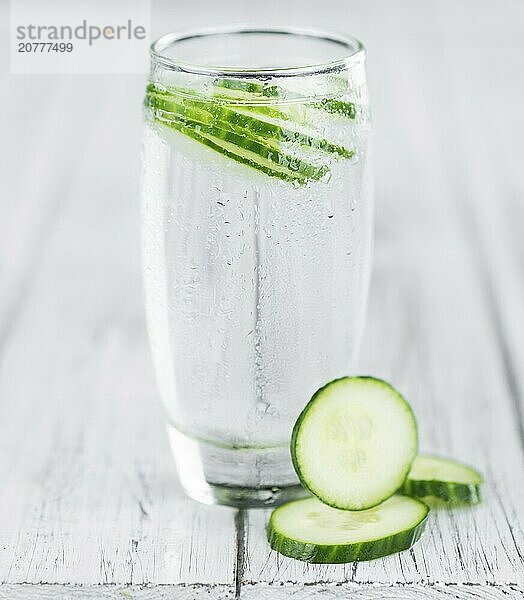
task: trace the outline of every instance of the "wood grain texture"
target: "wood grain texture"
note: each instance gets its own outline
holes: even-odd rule
[[[485,143],[486,139],[502,140],[493,122],[485,130],[486,114],[494,115],[500,127],[508,117],[521,125],[518,102],[513,100],[507,67],[496,70],[502,55],[494,56],[475,39],[475,24],[450,32],[450,19],[461,15],[446,2],[432,8],[432,29],[406,32],[404,24],[419,19],[422,9],[408,15],[411,5],[381,6],[392,30],[400,35],[393,54],[384,48],[380,56],[380,86],[388,88],[387,106],[379,95],[374,105],[379,135],[377,153],[381,172],[377,192],[377,244],[369,313],[359,372],[377,374],[395,383],[412,403],[419,420],[421,449],[457,457],[478,466],[487,476],[485,503],[473,510],[434,510],[426,536],[412,551],[368,563],[331,566],[304,565],[269,551],[263,530],[268,514],[251,513],[248,517],[244,582],[311,584],[321,582],[369,584],[397,582],[420,590],[420,584],[459,583],[478,583],[473,594],[489,594],[494,585],[512,581],[516,593],[524,594],[524,490],[521,407],[521,376],[516,359],[524,341],[523,319],[517,308],[524,298],[522,262],[511,252],[519,242],[509,235],[512,219],[497,192],[505,186],[500,176],[495,184],[491,173],[498,163],[495,149]],[[511,37],[505,40],[504,58],[510,61],[524,52],[523,38]],[[508,136],[505,143],[514,145],[514,156],[522,156],[521,143]],[[519,209],[510,213],[522,225],[522,186]],[[476,102],[468,101],[462,90],[470,91]],[[503,171],[515,186],[509,168]],[[431,35],[431,43],[424,43],[423,37]]]
[[[345,597],[357,600],[417,600],[421,599],[430,600],[520,600],[523,592],[513,585],[488,586],[482,586],[467,584],[408,585],[401,584],[379,585],[374,584],[362,585],[321,583],[310,585],[287,585],[279,586],[259,584],[245,587],[242,593],[242,598],[249,600],[285,600],[291,598],[303,600],[330,600]]]
[[[522,593],[516,586],[509,584],[489,587],[463,584],[415,585],[370,585],[332,584],[320,583],[312,585],[278,585],[256,584],[243,587],[241,597],[250,600],[285,600],[291,598],[299,600],[333,599],[348,597],[358,600],[416,600],[423,598],[430,600],[516,600],[522,599]],[[191,600],[195,598],[204,597],[210,600],[223,600],[235,598],[231,589],[223,586],[175,585],[135,586],[101,585],[95,586],[34,584],[0,585],[0,600],[7,600],[135,600]]]
[[[136,195],[139,152],[141,79],[128,83],[108,80],[101,97],[98,82],[87,78],[73,81],[63,78],[48,93],[56,106],[51,115],[65,113],[73,120],[68,127],[54,128],[45,170],[38,171],[38,184],[34,186],[32,202],[47,214],[44,218],[37,209],[28,224],[44,231],[38,240],[27,241],[35,246],[17,288],[23,292],[14,292],[16,312],[8,311],[10,336],[4,336],[1,352],[0,460],[0,578],[1,582],[113,584],[181,583],[234,586],[235,551],[234,511],[222,508],[198,506],[183,496],[178,488],[152,376],[144,327],[139,272],[139,225]],[[24,230],[28,216],[23,212],[8,225],[30,239],[32,231]],[[121,120],[114,122],[115,101],[127,95],[135,100],[119,112]],[[123,139],[134,148],[132,158],[120,151]],[[83,101],[74,104],[80,114],[71,115],[69,104],[77,94]],[[29,144],[32,122],[22,132]],[[61,181],[62,168],[73,170],[65,181]]]
[[[524,4],[468,1],[332,2],[324,9],[303,1],[251,3],[229,0],[213,3],[196,0],[185,13],[166,1],[153,6],[158,30],[199,25],[204,14],[211,25],[230,20],[231,13],[259,23],[282,22],[350,31],[367,42],[376,134],[377,244],[369,314],[359,371],[380,375],[394,382],[412,402],[420,424],[421,448],[468,460],[486,473],[486,502],[472,510],[435,511],[423,540],[411,551],[369,563],[313,567],[274,554],[265,542],[266,511],[240,511],[200,506],[183,497],[177,486],[146,342],[141,299],[137,183],[143,81],[138,77],[12,77],[2,61],[0,116],[10,151],[0,165],[0,461],[0,599],[93,598],[151,600],[174,598],[363,598],[495,599],[524,597],[524,325],[522,310],[524,298],[524,128],[520,75],[524,70]]]
[[[0,586],[0,600],[174,600],[192,600],[203,597],[209,600],[226,600],[234,597],[234,592],[229,586],[211,585],[186,585],[182,584],[174,585],[145,585],[141,586],[133,585],[78,585],[22,584],[10,585]]]

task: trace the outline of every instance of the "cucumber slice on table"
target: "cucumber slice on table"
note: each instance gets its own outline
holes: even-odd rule
[[[422,536],[429,508],[420,501],[404,496],[394,496],[377,506],[363,511],[347,511],[331,508],[314,498],[303,499],[286,503],[274,510],[270,518],[267,535],[271,547],[286,556],[312,563],[341,563],[374,559],[410,548]]]
[[[410,469],[417,452],[418,439],[416,421],[409,404],[393,387],[384,381],[370,377],[345,377],[331,382],[316,392],[299,417],[294,427],[291,442],[291,451],[294,467],[303,486],[325,503],[336,508],[351,510],[363,510],[379,504],[393,494],[403,483]]]
[[[430,455],[419,455],[415,460],[406,480],[401,489],[402,493],[413,496],[422,497],[432,496],[448,502],[460,502],[474,504],[481,501],[480,489],[483,479],[481,474],[471,467],[457,461]]]

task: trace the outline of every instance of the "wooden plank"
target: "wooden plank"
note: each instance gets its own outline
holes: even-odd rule
[[[394,600],[418,600],[422,597],[431,600],[509,600],[522,598],[522,594],[515,586],[508,584],[486,588],[474,585],[460,584],[425,586],[392,586],[330,585],[322,584],[311,586],[275,586],[264,584],[255,584],[243,588],[241,597],[247,600],[285,600],[296,598],[301,600],[336,599],[347,596],[357,600],[382,600],[386,598]],[[121,600],[125,598],[131,600],[192,600],[205,593],[204,597],[210,600],[223,600],[233,597],[228,589],[221,586],[176,585],[146,586],[75,586],[35,584],[0,585],[0,600]]]
[[[39,110],[35,110],[34,83],[25,77],[14,80],[2,76],[3,87],[9,88],[10,94],[3,97],[0,106],[4,114],[9,115],[2,133],[9,141],[10,149],[0,164],[3,200],[0,204],[0,278],[3,293],[0,297],[0,345],[7,341],[34,280],[46,241],[54,230],[57,217],[81,162],[81,153],[68,151],[78,148],[78,133],[64,115],[71,84],[65,79],[58,80],[39,89],[38,106]],[[96,117],[94,113],[89,112],[86,97],[79,96],[76,110],[85,115],[84,124],[88,132]],[[23,165],[23,177],[19,165]]]
[[[522,598],[522,593],[516,586],[504,584],[490,587],[464,584],[410,585],[378,585],[326,584],[321,583],[314,585],[285,585],[281,586],[258,584],[243,588],[241,597],[247,600],[287,600],[295,598],[302,600],[328,600],[346,597],[357,600],[418,600],[422,598],[426,600],[518,600]]]
[[[191,600],[202,597],[208,600],[225,600],[233,597],[230,586],[208,585],[166,585],[144,586],[128,585],[124,586],[118,585],[80,585],[18,584],[10,585],[0,586],[0,600],[129,600],[184,600]]]
[[[521,103],[515,91],[513,73],[524,69],[524,44],[522,36],[506,35],[504,61],[486,46],[468,48],[458,54],[450,47],[447,52],[447,61],[456,65],[451,73],[453,86],[459,85],[460,75],[472,61],[480,62],[483,68],[470,71],[468,84],[476,98],[476,109],[472,112],[466,98],[458,94],[456,101],[457,116],[461,125],[461,134],[450,150],[450,160],[460,163],[461,157],[467,156],[467,168],[457,172],[450,182],[455,194],[460,195],[463,200],[459,205],[464,234],[468,237],[471,249],[478,257],[479,270],[500,350],[509,391],[512,397],[515,418],[520,424],[520,438],[524,449],[524,375],[518,365],[524,364],[524,322],[521,317],[522,299],[524,295],[524,239],[521,234],[524,220],[524,173],[519,164],[524,151],[524,123],[521,117]],[[493,73],[487,86],[484,72]],[[481,115],[485,115],[481,128],[478,120]],[[458,44],[458,33],[453,43]]]
[[[242,587],[241,597],[250,600],[286,600],[293,598],[302,600],[333,599],[348,597],[358,600],[383,600],[387,598],[393,600],[418,600],[422,598],[430,600],[517,600],[522,598],[522,592],[513,584],[504,584],[490,587],[467,584],[409,585],[383,585],[321,584],[316,585],[280,585],[254,584]],[[131,600],[192,600],[201,596],[213,600],[223,600],[235,597],[229,588],[221,586],[177,585],[129,586],[107,585],[103,586],[30,584],[0,585],[0,600],[7,600],[121,600],[125,598]]]
[[[496,210],[495,194],[478,194],[487,177],[492,193],[497,189],[486,160],[464,170],[458,179],[454,174],[461,171],[457,165],[479,155],[482,139],[491,139],[478,125],[485,122],[484,102],[475,105],[467,90],[477,98],[477,88],[467,88],[473,73],[486,84],[484,74],[501,61],[501,54],[486,65],[487,50],[466,65],[453,62],[464,50],[469,59],[481,45],[466,22],[453,38],[442,28],[450,23],[437,9],[431,28],[426,21],[417,35],[417,14],[410,15],[410,36],[402,38],[402,24],[407,8],[405,4],[384,12],[392,32],[379,40],[368,39],[368,44],[375,52],[374,77],[388,93],[374,98],[376,121],[381,128],[377,141],[378,170],[377,201],[377,249],[368,323],[359,371],[380,375],[394,382],[413,403],[420,425],[421,448],[454,456],[478,465],[487,478],[485,503],[476,509],[433,512],[428,533],[412,551],[372,562],[341,566],[305,565],[270,552],[262,530],[269,514],[250,512],[247,522],[243,580],[247,584],[265,582],[271,585],[293,583],[305,591],[305,584],[333,583],[362,585],[362,597],[373,597],[368,584],[403,585],[397,595],[409,598],[424,589],[425,596],[450,589],[440,584],[474,584],[469,596],[502,597],[505,583],[510,582],[519,598],[524,592],[524,540],[522,514],[524,499],[523,460],[520,440],[521,426],[506,362],[516,346],[524,348],[522,328],[511,328],[515,343],[505,351],[506,331],[496,326],[488,285],[506,322],[505,306],[511,301],[513,322],[518,317],[517,299],[522,297],[522,269],[518,270],[506,235],[504,255],[486,257],[478,252],[492,224],[489,215]],[[503,93],[494,85],[489,98],[493,113],[504,110],[504,100],[510,93],[511,81]],[[515,36],[504,46],[506,58],[523,55],[523,39]],[[457,113],[457,103],[450,101],[450,94],[462,97],[463,112]],[[504,230],[499,228],[490,241],[494,246]],[[519,156],[517,146],[508,148],[508,155]],[[475,211],[476,230],[467,218]],[[482,185],[475,179],[482,172]],[[486,272],[484,258],[491,267]],[[469,80],[460,79],[467,71]]]
[[[73,121],[65,128],[48,127],[55,164],[36,176],[33,204],[53,205],[51,194],[61,197],[60,210],[45,217],[53,221],[46,240],[35,255],[38,265],[25,271],[27,295],[3,347],[0,383],[0,475],[2,482],[0,498],[0,581],[7,583],[122,584],[208,584],[202,595],[234,588],[235,551],[234,510],[200,506],[184,497],[178,487],[163,425],[164,419],[155,388],[144,329],[140,274],[139,219],[137,181],[140,140],[140,106],[143,82],[139,79],[118,82],[109,78],[100,95],[100,81],[86,78],[69,85],[59,107]],[[68,186],[60,187],[62,156],[66,166],[75,167]],[[122,151],[123,142],[132,152]],[[76,156],[72,164],[67,155]]]
[[[370,320],[362,371],[377,373],[395,382],[411,400],[419,419],[422,448],[459,457],[478,465],[488,479],[486,499],[483,505],[474,509],[441,510],[433,514],[429,530],[413,551],[371,562],[344,566],[309,566],[277,555],[269,550],[262,531],[269,514],[250,512],[248,524],[245,581],[313,583],[317,582],[400,583],[460,583],[467,582],[493,584],[509,582],[524,586],[524,537],[522,532],[521,509],[524,504],[524,481],[514,474],[523,472],[524,466],[497,349],[493,347],[493,333],[478,328],[479,323],[488,319],[485,310],[475,315],[483,292],[475,285],[467,295],[462,288],[460,301],[449,291],[464,285],[456,252],[443,262],[443,269],[435,270],[436,262],[443,259],[430,256],[434,250],[420,250],[425,261],[416,268],[408,266],[409,244],[401,258],[392,247],[377,256],[377,265]],[[439,289],[426,290],[423,282],[428,272],[441,284]],[[426,322],[434,323],[428,332]],[[464,268],[473,269],[465,260]],[[397,265],[396,273],[391,261]]]

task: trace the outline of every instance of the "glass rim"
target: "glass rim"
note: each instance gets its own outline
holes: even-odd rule
[[[315,29],[301,28],[284,26],[280,27],[268,27],[244,26],[240,25],[218,27],[202,28],[179,32],[173,32],[162,35],[153,42],[150,47],[150,56],[155,63],[169,70],[178,71],[199,75],[215,77],[226,76],[234,76],[240,78],[256,77],[262,75],[268,77],[281,77],[315,75],[331,73],[349,68],[364,61],[366,53],[364,45],[356,37]],[[228,34],[272,34],[314,38],[318,40],[335,43],[346,48],[348,53],[339,58],[329,61],[296,66],[272,67],[258,69],[215,65],[211,66],[196,64],[172,58],[162,53],[168,48],[180,42],[196,38]]]

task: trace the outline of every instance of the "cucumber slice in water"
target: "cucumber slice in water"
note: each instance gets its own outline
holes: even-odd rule
[[[144,104],[152,110],[154,118],[159,122],[176,130],[226,156],[271,176],[290,182],[304,184],[310,181],[318,181],[329,173],[329,167],[325,164],[314,164],[280,148],[280,141],[293,142],[320,150],[326,153],[335,153],[342,158],[350,158],[355,153],[337,145],[292,131],[229,109],[219,105],[215,106],[205,101],[192,101],[164,92],[157,93],[150,83]]]
[[[330,113],[335,114],[351,119],[355,119],[356,115],[356,108],[354,104],[350,102],[343,101],[335,99],[324,99],[319,102],[312,104],[316,107],[324,110]]]
[[[260,95],[266,97],[275,97],[279,95],[279,88],[275,85],[269,85],[266,83],[249,81],[227,78],[218,78],[214,80],[213,85],[218,88],[243,92],[250,94]]]
[[[249,96],[257,93],[272,96],[276,90],[253,82],[238,82],[234,80],[217,80],[215,88],[230,91],[234,96],[217,102],[217,97],[200,95],[190,90],[175,89],[167,90],[150,83],[147,87],[145,102],[155,120],[184,134],[226,156],[271,176],[295,183],[302,184],[323,179],[330,172],[329,165],[321,162],[321,158],[351,159],[356,151],[317,136],[314,131],[303,129],[304,125],[293,121],[290,115],[271,106],[244,105],[231,103],[239,93]],[[303,151],[297,156],[297,150]]]
[[[432,496],[450,502],[475,504],[481,501],[481,495],[480,490],[483,479],[481,474],[473,468],[457,461],[430,455],[421,455],[416,457],[406,480],[401,488],[401,492],[411,496],[424,497]]]
[[[329,170],[325,165],[315,166],[294,157],[274,151],[254,141],[241,141],[242,138],[234,133],[214,127],[204,129],[197,123],[189,120],[183,121],[171,120],[165,124],[225,156],[268,175],[285,181],[303,184],[311,180],[318,180],[325,176]]]
[[[286,556],[312,563],[342,563],[374,559],[410,548],[422,535],[429,510],[425,504],[418,500],[404,496],[395,495],[376,507],[360,511],[345,511],[329,507],[314,498],[303,499],[286,503],[274,510],[270,518],[268,529],[268,540],[272,548]]]
[[[291,442],[291,451],[294,467],[303,486],[325,503],[336,508],[351,510],[363,510],[379,504],[396,492],[403,483],[410,469],[417,452],[418,439],[416,421],[410,406],[402,396],[387,382],[371,377],[345,377],[331,382],[316,392],[299,417],[294,427]]]
[[[161,111],[167,121],[171,113],[173,119],[180,115],[207,126],[215,125],[223,129],[237,133],[243,137],[254,141],[271,143],[288,142],[298,144],[305,147],[317,150],[343,158],[350,158],[354,155],[354,151],[337,144],[334,144],[323,138],[317,138],[306,133],[295,129],[290,129],[257,117],[255,114],[246,113],[237,107],[236,110],[222,106],[205,99],[191,100],[184,98],[169,97],[151,92],[146,99],[149,107]]]
[[[304,100],[303,96],[291,93],[275,85],[268,85],[263,83],[247,82],[231,79],[215,79],[214,85],[225,90],[232,90],[237,93],[251,94],[266,97],[275,98],[279,96]],[[327,98],[316,102],[311,102],[312,107],[353,120],[356,116],[356,108],[354,103],[336,99]]]

